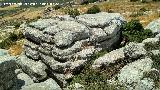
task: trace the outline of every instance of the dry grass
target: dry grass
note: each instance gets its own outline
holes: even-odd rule
[[[23,49],[22,46],[23,48],[23,40],[19,40],[21,41],[17,41],[15,45],[13,45],[9,48],[8,53],[13,56],[20,55],[22,53]]]

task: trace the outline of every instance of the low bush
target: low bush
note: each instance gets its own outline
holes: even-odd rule
[[[142,25],[139,21],[140,20],[132,20],[129,22],[124,24],[121,29],[122,30],[122,34],[123,38],[126,38],[128,42],[142,42],[144,39],[149,38],[154,36],[151,31],[152,30],[146,29],[144,29]]]
[[[55,10],[57,10],[61,8],[61,6],[60,5],[56,5],[52,8]]]
[[[140,0],[130,0],[130,2],[135,2]]]
[[[157,2],[155,1],[160,1],[160,0],[151,0],[153,1]]]
[[[79,15],[80,15],[80,13],[77,9],[73,9],[69,8],[65,10],[65,13],[69,15],[74,18]]]
[[[159,47],[160,43],[160,42],[159,42],[152,44],[153,43],[149,43],[145,44],[145,47],[144,47],[147,51],[156,50],[160,50],[160,45]]]
[[[93,3],[99,0],[85,0],[80,4],[82,5],[86,4]]]
[[[24,38],[23,34],[21,33],[23,32],[17,32],[19,33],[12,32],[14,33],[10,33],[8,37],[4,39],[2,39],[2,41],[0,43],[0,48],[5,49],[9,49],[10,46],[14,44],[17,40]]]
[[[139,11],[145,12],[149,10],[144,7],[142,7],[142,9],[141,7]]]
[[[93,14],[101,12],[100,8],[96,5],[92,6],[92,7],[88,9],[86,13],[89,14]]]

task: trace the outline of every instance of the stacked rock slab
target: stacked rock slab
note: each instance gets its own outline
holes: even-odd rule
[[[16,68],[16,63],[15,59],[16,61],[15,57],[12,57],[8,55],[6,50],[4,50],[0,49],[0,90],[7,90],[12,87],[16,79],[16,75],[14,71],[17,67]]]
[[[72,18],[66,15],[64,16],[57,16],[50,19],[39,19],[38,21],[30,23],[29,25],[24,25],[23,29],[24,31],[24,35],[26,39],[24,47],[24,55],[21,56],[18,61],[24,72],[28,74],[35,81],[40,82],[45,80],[48,78],[54,78],[57,82],[59,85],[64,86],[66,82],[65,80],[70,78],[77,72],[81,70],[81,69],[84,65],[97,50],[110,49],[117,43],[119,42],[121,33],[120,28],[124,21],[123,17],[119,14],[115,13],[110,13],[100,12],[102,13],[94,14],[88,14],[77,16],[76,18]]]

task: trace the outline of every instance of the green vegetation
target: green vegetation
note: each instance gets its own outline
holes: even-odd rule
[[[102,56],[108,52],[106,51],[101,51],[99,52],[94,54],[92,57],[91,61],[90,61],[86,64],[84,68],[80,73],[81,74],[75,75],[75,76],[71,82],[70,81],[70,85],[75,83],[79,83],[85,86],[85,90],[124,90],[124,87],[120,85],[113,85],[108,83],[110,82],[106,81],[111,77],[113,73],[112,73],[109,71],[105,69],[93,70],[91,67],[92,64],[94,60],[101,56]],[[113,68],[112,70],[114,71]]]
[[[73,8],[74,9],[70,8],[67,8],[65,11],[65,13],[69,15],[74,18],[79,15],[80,15],[80,13],[77,9]]]
[[[12,8],[14,9],[6,10],[0,10],[0,17],[4,18],[2,17],[15,14],[19,14],[18,13],[23,11],[23,9],[21,8]]]
[[[122,31],[123,38],[127,39],[127,42],[142,42],[144,39],[149,38],[154,36],[151,31],[152,30],[146,29],[144,29],[142,25],[139,21],[140,20],[132,20],[129,22],[124,24],[121,29]]]
[[[56,5],[52,8],[55,10],[57,10],[61,8],[61,6],[60,5]]]
[[[100,8],[96,5],[92,6],[92,7],[88,9],[86,13],[89,14],[93,14],[101,12]]]
[[[10,49],[8,48],[16,42],[16,41],[21,39],[25,37],[23,36],[22,32],[17,32],[19,33],[15,32],[10,32],[12,33],[9,33],[8,37],[1,40],[0,44],[0,48],[5,49]]]
[[[155,88],[160,88],[160,77],[159,73],[160,67],[160,54],[154,55],[153,54],[151,51],[154,50],[160,50],[160,45],[159,47],[160,43],[160,42],[156,43],[153,43],[155,44],[149,43],[145,44],[145,49],[149,52],[148,55],[149,56],[150,56],[153,62],[152,68],[154,68],[158,70],[158,73],[157,71],[147,72],[144,73],[144,78],[147,78],[145,77],[149,78],[148,77],[150,78],[153,79],[155,84]]]
[[[153,43],[149,43],[145,44],[145,49],[151,53],[148,53],[148,57],[149,55],[152,59],[153,61],[153,66],[152,67],[157,69],[160,70],[160,55],[154,55],[149,51],[156,50],[160,50],[160,45],[159,47],[160,43],[160,42],[159,42],[152,44]]]
[[[93,3],[99,0],[85,0],[80,4],[82,5],[86,4]]]

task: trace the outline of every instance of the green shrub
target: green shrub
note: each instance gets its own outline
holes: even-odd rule
[[[3,38],[1,43],[0,41],[0,48],[5,49],[7,49],[12,45],[18,40],[24,38],[23,34],[22,33],[22,32],[17,33],[13,32],[14,33],[10,33],[8,37],[4,39]]]
[[[144,12],[149,11],[144,7],[142,7],[142,9],[141,7],[139,11],[143,11]]]
[[[135,2],[140,0],[130,0],[130,2]]]
[[[156,1],[154,2],[160,1],[160,0],[153,0],[151,1]]]
[[[18,22],[14,24],[15,28],[18,29],[20,27],[21,23],[18,23]]]
[[[81,5],[92,3],[93,3],[97,1],[99,0],[86,0],[82,2]]]
[[[70,8],[66,9],[65,13],[69,15],[74,18],[79,15],[80,15],[80,13],[77,9],[73,9]]]
[[[160,42],[159,42],[152,44],[153,43],[149,43],[145,44],[145,47],[144,47],[147,51],[156,50],[160,50],[160,45],[159,47],[160,43]]]
[[[124,24],[121,29],[122,30],[122,34],[124,38],[126,38],[128,42],[141,42],[145,39],[151,37],[153,37],[153,35],[151,31],[152,30],[147,29],[144,29],[142,25],[139,21],[140,20],[132,20],[129,22]]]
[[[100,8],[96,5],[92,6],[92,7],[88,9],[86,13],[89,14],[93,14],[101,12]]]
[[[55,10],[57,10],[61,8],[61,6],[60,5],[56,5],[52,8]]]

